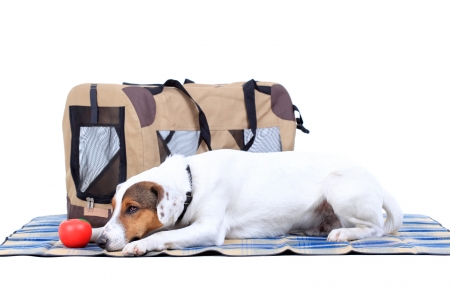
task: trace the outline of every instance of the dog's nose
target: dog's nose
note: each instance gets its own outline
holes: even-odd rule
[[[96,242],[96,243],[100,248],[105,249],[106,245],[108,241],[109,240],[105,237],[107,236],[102,235],[100,236],[99,236]]]

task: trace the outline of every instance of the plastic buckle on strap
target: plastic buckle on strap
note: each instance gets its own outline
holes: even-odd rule
[[[297,125],[297,127],[296,128],[307,134],[308,134],[311,132],[303,126],[303,120],[299,110],[298,109],[295,105],[293,105],[294,115],[296,110],[299,114],[299,118],[295,118]]]
[[[298,129],[307,134],[309,134],[310,131],[304,127],[302,126],[304,125],[298,124],[297,125],[297,129]]]

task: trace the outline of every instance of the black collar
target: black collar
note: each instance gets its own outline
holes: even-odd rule
[[[189,205],[192,201],[192,175],[189,164],[186,169],[186,171],[187,171],[190,184],[191,191],[188,191],[186,194],[186,200],[184,204],[184,208],[182,213],[179,217],[177,221],[178,222],[182,219]]]

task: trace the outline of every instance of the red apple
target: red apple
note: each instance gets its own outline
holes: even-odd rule
[[[58,231],[61,242],[68,248],[83,248],[88,244],[92,234],[92,228],[89,222],[85,220],[81,219],[69,219],[62,222],[59,227]]]

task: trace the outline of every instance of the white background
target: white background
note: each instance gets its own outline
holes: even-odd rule
[[[65,98],[72,87],[81,83],[162,82],[170,78],[182,80],[186,77],[200,83],[224,83],[251,79],[279,82],[287,88],[294,102],[300,109],[310,134],[297,133],[295,149],[325,152],[349,158],[370,170],[398,200],[405,213],[427,214],[450,229],[449,158],[450,100],[450,6],[448,1],[277,1],[120,1],[3,1],[0,7],[0,133],[1,199],[0,240],[37,216],[65,213],[65,180],[62,121]],[[318,296],[372,298],[383,296],[419,298],[446,297],[441,293],[448,282],[449,258],[436,256],[353,256],[318,257],[294,256],[245,258],[210,257],[137,259],[0,257],[0,292],[11,297],[18,294],[79,299],[92,295],[116,298],[140,297],[225,299],[233,296],[253,298]]]

